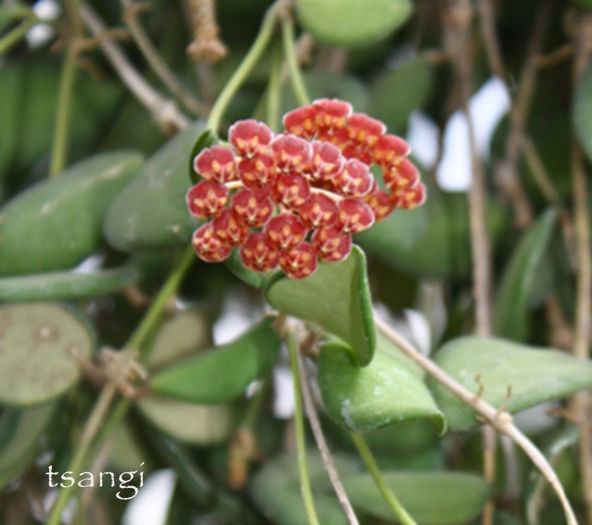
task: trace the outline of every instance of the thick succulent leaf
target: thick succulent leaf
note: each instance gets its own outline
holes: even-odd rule
[[[86,273],[64,272],[55,272],[0,278],[0,302],[19,302],[46,301],[58,299],[69,299],[110,294],[132,284],[138,279],[140,274],[137,268],[132,265],[126,265],[118,268]]]
[[[4,306],[0,307],[0,403],[11,405],[31,405],[54,399],[66,391],[80,378],[80,364],[89,359],[95,345],[94,338],[85,322],[59,305],[48,303],[32,303]]]
[[[269,372],[277,358],[281,342],[271,327],[272,319],[266,319],[228,345],[213,349],[200,355],[178,362],[155,375],[150,382],[150,390],[172,397],[186,401],[205,404],[226,402],[243,395],[249,384]]]
[[[544,265],[549,259],[549,252],[558,217],[557,211],[550,209],[537,222],[533,224],[520,240],[511,259],[505,269],[497,293],[493,310],[493,319],[494,331],[497,335],[517,340],[526,340],[528,333],[528,310],[547,295],[550,290],[552,279],[542,279]]]
[[[318,365],[318,381],[325,410],[334,421],[351,430],[362,432],[405,421],[424,418],[431,419],[442,433],[445,428],[445,421],[422,378],[404,359],[392,354],[378,351],[368,366],[361,368],[355,366],[350,359],[349,353],[340,343],[329,343],[322,347]]]
[[[250,485],[251,496],[258,508],[274,523],[281,525],[307,525],[308,522],[302,502],[296,456],[281,456],[271,461],[266,462],[263,468],[254,476]],[[333,492],[327,475],[319,455],[311,452],[307,459],[310,480],[314,494],[314,502],[320,523],[335,525],[346,525],[348,522]],[[345,456],[334,454],[333,457],[337,471],[341,476],[359,471],[359,467],[357,462]]]
[[[33,461],[40,445],[39,438],[49,424],[57,406],[56,402],[51,402],[22,409],[12,408],[6,408],[0,415],[0,490],[26,470]]]
[[[69,268],[97,250],[102,243],[102,225],[105,214],[113,199],[141,166],[142,158],[139,154],[130,152],[100,154],[74,165],[59,176],[39,183],[22,193],[0,209],[0,275],[12,275],[41,272]]]
[[[370,114],[382,120],[387,126],[390,132],[400,132],[405,126],[409,116],[412,111],[421,107],[429,95],[433,79],[432,67],[425,58],[415,58],[384,72],[373,80],[370,89]]]
[[[489,489],[485,479],[472,474],[455,472],[384,472],[383,477],[403,506],[420,525],[454,525],[468,522],[478,516],[488,501]],[[389,521],[394,520],[393,511],[384,500],[369,473],[342,476],[344,486],[355,508],[374,516]]]
[[[296,7],[299,20],[305,30],[310,33],[321,42],[332,45],[345,46],[365,45],[387,37],[405,22],[411,13],[413,4],[408,0],[373,0],[371,8],[363,2],[356,0],[296,0]]]
[[[463,337],[449,342],[436,353],[435,360],[440,367],[469,390],[477,394],[479,387],[476,377],[480,374],[480,381],[483,386],[482,398],[497,408],[506,403],[508,386],[511,386],[511,396],[507,403],[507,410],[512,414],[551,399],[561,398],[580,390],[592,387],[592,361],[577,359],[564,352],[541,348],[535,348],[501,339],[491,338]],[[450,430],[466,430],[480,424],[473,409],[462,402],[441,385],[430,378],[429,385],[439,406],[445,414]]]
[[[580,80],[576,90],[575,98],[575,102],[573,106],[573,122],[577,137],[580,144],[588,157],[592,162],[592,67],[588,67]]]
[[[306,279],[298,280],[291,280],[282,273],[271,278],[265,289],[265,295],[268,302],[281,312],[308,321],[314,322],[327,331],[341,338],[351,349],[356,363],[363,366],[370,362],[374,353],[376,339],[371,300],[368,283],[365,256],[361,249],[354,245],[349,256],[342,262],[329,264],[321,262],[316,273]]]
[[[357,236],[357,240],[370,255],[374,255],[388,264],[422,277],[454,278],[468,275],[471,267],[470,248],[470,239],[467,202],[464,194],[443,194],[434,189],[429,189],[426,204],[413,210],[396,210],[387,218]],[[498,204],[489,201],[487,209],[487,224],[495,239],[501,231],[504,221],[504,211]]]
[[[147,161],[136,177],[125,187],[112,204],[105,219],[104,230],[107,240],[115,247],[124,251],[159,249],[187,244],[198,222],[188,214],[184,198],[191,184],[187,166],[196,140],[204,130],[204,123],[197,122],[180,132],[153,155]]]
[[[203,405],[182,402],[168,397],[154,394],[150,394],[137,401],[137,405],[142,415],[157,427],[170,436],[182,442],[198,445],[210,445],[224,441],[232,433],[234,418],[232,407],[226,404],[214,405]]]

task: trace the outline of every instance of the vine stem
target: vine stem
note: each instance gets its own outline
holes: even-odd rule
[[[213,131],[216,132],[219,127],[224,112],[231,100],[267,47],[272,35],[278,16],[279,9],[284,5],[283,0],[280,0],[272,5],[266,13],[258,34],[247,54],[241,63],[225,86],[212,107],[207,123],[207,127]]]
[[[291,16],[285,16],[282,21],[282,33],[285,56],[294,93],[299,104],[304,105],[308,104],[310,100],[299,66],[294,41],[294,24]]]
[[[56,116],[49,174],[53,177],[59,174],[64,168],[66,161],[68,145],[68,137],[70,125],[70,117],[72,105],[74,82],[76,74],[76,60],[77,54],[76,41],[69,43],[66,53],[62,69],[58,93]]]
[[[557,475],[545,457],[540,451],[513,423],[512,416],[508,413],[495,408],[457,382],[431,360],[416,349],[379,317],[375,311],[374,318],[376,327],[392,342],[430,375],[464,403],[470,406],[492,426],[499,433],[509,436],[527,455],[549,483],[561,502],[568,525],[577,525],[577,520],[570,503],[566,496],[564,489]]]
[[[298,366],[301,377],[302,396],[304,401],[304,405],[312,431],[324,465],[332,485],[350,525],[360,525],[357,517],[337,472],[330,450],[324,435],[315,406],[309,382],[300,353],[298,353]]]
[[[141,358],[146,356],[147,352],[142,346],[159,319],[169,299],[176,291],[194,258],[193,249],[189,247],[163,286],[143,319],[126,344],[123,353],[132,356],[139,348]],[[83,465],[95,436],[102,426],[103,422],[107,415],[112,402],[117,392],[119,384],[122,378],[118,375],[112,378],[104,385],[84,427],[77,450],[68,470],[74,472],[79,472]],[[71,493],[68,489],[62,488],[52,509],[47,525],[59,525],[62,513]],[[129,404],[129,400],[123,400],[124,408],[115,412],[119,420],[124,415]],[[114,423],[110,421],[109,427],[112,428]]]
[[[7,53],[12,47],[20,42],[25,36],[28,31],[40,21],[36,16],[32,15],[26,18],[22,23],[10,31],[0,39],[0,57]]]
[[[381,493],[384,499],[391,508],[400,522],[404,525],[418,525],[408,513],[398,500],[386,483],[372,454],[366,443],[361,435],[357,433],[350,433],[351,438],[358,451],[359,454],[371,475],[377,487]]]
[[[297,450],[301,494],[307,518],[310,525],[319,525],[319,521],[315,509],[308,473],[306,443],[304,423],[304,418],[300,394],[301,390],[301,382],[298,361],[298,354],[299,350],[297,337],[293,330],[288,330],[287,337],[288,347],[290,358],[290,367],[292,373],[295,405],[294,420],[296,446]]]

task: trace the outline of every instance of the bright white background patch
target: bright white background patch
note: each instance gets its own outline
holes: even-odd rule
[[[437,181],[441,188],[448,191],[466,191],[470,187],[471,179],[470,152],[467,122],[463,112],[459,110],[452,115],[447,124],[444,132],[443,149],[443,155],[437,170]],[[504,83],[498,77],[491,77],[470,100],[470,110],[475,131],[476,148],[480,157],[484,159],[488,159],[491,139],[498,124],[510,108],[510,99]]]
[[[176,480],[175,472],[170,469],[163,469],[155,472],[148,476],[143,486],[136,497],[129,502],[122,518],[122,525],[162,525],[165,523]]]

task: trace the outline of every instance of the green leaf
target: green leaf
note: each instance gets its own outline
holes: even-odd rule
[[[413,210],[396,210],[387,218],[357,236],[358,241],[370,255],[374,255],[388,264],[422,277],[455,278],[469,275],[471,266],[469,222],[468,208],[465,194],[445,194],[435,189],[429,189],[427,201],[424,205]],[[495,241],[501,231],[505,220],[505,211],[493,201],[488,201],[486,221]]]
[[[179,362],[155,375],[150,382],[150,387],[153,391],[189,402],[209,404],[229,401],[243,395],[248,385],[254,380],[266,375],[276,361],[281,342],[271,327],[272,319],[266,319],[229,344],[222,347],[212,349],[208,352]]]
[[[160,327],[157,335],[148,357],[147,366],[152,370],[159,369],[174,361],[205,350],[210,343],[209,327],[202,313],[194,309],[175,313],[173,317],[164,321]]]
[[[0,443],[0,490],[26,470],[33,461],[39,449],[39,438],[49,424],[57,407],[57,403],[47,403],[23,409],[5,409],[0,418],[0,434],[3,438]]]
[[[400,65],[394,69],[383,72],[372,81],[370,88],[370,108],[369,113],[385,123],[390,132],[399,132],[405,128],[409,116],[412,111],[422,106],[428,98],[433,80],[433,69],[427,60],[423,58],[414,58]]]
[[[126,265],[118,268],[86,273],[62,272],[55,272],[22,276],[0,278],[0,302],[19,302],[46,301],[58,299],[71,299],[92,296],[106,295],[119,290],[135,282],[139,277],[138,269],[132,265]]]
[[[187,211],[185,196],[191,185],[187,170],[187,166],[197,137],[203,132],[204,126],[202,122],[196,122],[178,134],[148,159],[141,171],[124,189],[114,201],[107,214],[104,226],[104,231],[108,241],[115,247],[123,251],[160,249],[187,244],[198,223]]]
[[[472,474],[455,472],[384,472],[383,477],[402,505],[416,521],[422,525],[454,525],[468,522],[479,515],[489,499],[489,489],[485,479]],[[369,473],[342,476],[345,489],[354,507],[374,516],[391,522],[393,518],[393,510],[386,504]]]
[[[43,402],[58,397],[71,387],[79,379],[81,363],[88,360],[94,348],[94,338],[86,324],[65,309],[55,304],[47,303],[33,303],[29,304],[0,306],[0,402],[9,405],[29,405]]]
[[[210,445],[222,442],[231,434],[233,428],[234,414],[231,406],[226,404],[216,405],[202,405],[182,402],[168,397],[154,394],[150,394],[135,402],[143,416],[161,430],[170,436],[182,442],[198,445]]]
[[[197,139],[194,144],[188,159],[189,165],[189,178],[194,184],[202,180],[194,168],[194,160],[198,153],[204,149],[219,143],[219,140],[215,133],[210,129],[206,129]]]
[[[369,365],[363,368],[356,367],[352,362],[346,349],[338,343],[329,343],[322,347],[318,364],[318,381],[325,410],[334,421],[351,430],[362,432],[405,421],[423,418],[431,419],[441,433],[445,430],[445,421],[422,378],[405,360],[379,350]]]
[[[572,116],[574,128],[579,142],[588,157],[592,162],[592,67],[588,67],[582,76],[576,89],[575,99]]]
[[[376,339],[370,292],[367,278],[365,254],[355,245],[348,258],[338,263],[321,263],[316,273],[306,279],[293,280],[280,273],[271,277],[265,289],[265,296],[269,304],[283,313],[316,323],[324,329],[342,339],[351,349],[357,364],[366,365],[371,361],[376,343]]]
[[[435,355],[435,362],[446,372],[468,389],[476,394],[480,390],[476,378],[479,373],[483,387],[482,398],[495,407],[500,407],[506,402],[508,385],[512,387],[511,396],[507,404],[507,410],[512,414],[551,399],[561,398],[578,391],[592,386],[592,362],[577,359],[564,352],[547,349],[535,348],[501,339],[490,338],[463,337],[451,341],[442,347]],[[429,385],[439,406],[442,410],[451,430],[466,430],[480,424],[473,409],[462,402],[433,379],[429,379]]]
[[[0,209],[0,275],[12,275],[41,272],[69,268],[97,250],[102,243],[102,225],[104,216],[112,200],[141,166],[142,156],[131,151],[99,154],[68,169],[59,176],[39,183],[19,195]]]
[[[250,494],[256,505],[272,522],[278,525],[308,525],[308,521],[303,507],[296,457],[292,455],[279,457],[267,462],[264,466],[252,479],[250,486]],[[310,452],[308,456],[308,462],[309,477],[313,490],[315,507],[321,524],[340,525],[347,525],[348,522],[332,490],[326,471],[318,454]],[[333,454],[333,459],[337,470],[340,476],[359,471],[358,463],[347,456]]]
[[[345,46],[354,46],[365,45],[385,38],[402,25],[410,15],[412,10],[412,3],[408,0],[373,0],[370,9],[366,3],[357,0],[296,0],[296,6],[298,18],[304,29],[323,43],[332,45]]]
[[[542,279],[544,264],[548,262],[551,243],[557,222],[558,214],[556,210],[550,209],[542,215],[521,238],[509,262],[504,271],[496,296],[493,311],[493,320],[494,332],[498,335],[517,340],[525,340],[528,335],[528,310],[546,296],[549,291],[550,285],[549,279]]]

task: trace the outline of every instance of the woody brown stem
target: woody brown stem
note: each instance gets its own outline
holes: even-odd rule
[[[576,252],[576,267],[577,283],[576,314],[573,349],[574,356],[581,359],[589,359],[589,339],[592,326],[592,255],[590,245],[590,219],[588,205],[587,167],[580,146],[575,142],[572,147],[572,171]],[[579,451],[580,475],[588,525],[592,525],[592,420],[590,416],[592,405],[590,391],[582,391],[572,398],[571,408],[580,428]],[[577,22],[574,37],[575,53],[573,70],[574,84],[576,88],[584,71],[590,65],[590,52],[592,41],[592,15],[583,12]]]

